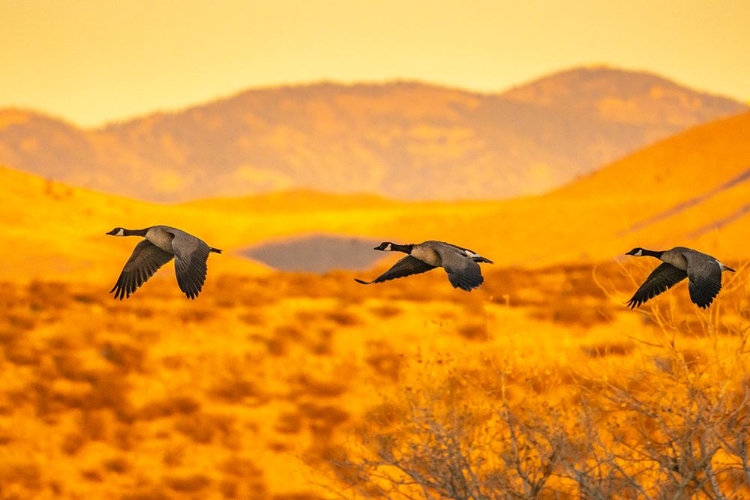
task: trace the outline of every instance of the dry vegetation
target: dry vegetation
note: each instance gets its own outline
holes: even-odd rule
[[[748,441],[747,284],[742,272],[730,281],[710,311],[700,311],[689,303],[684,284],[635,313],[622,305],[649,267],[641,261],[626,265],[566,266],[538,270],[486,268],[486,285],[471,294],[454,291],[439,272],[368,288],[356,284],[347,272],[318,276],[283,272],[253,279],[221,274],[197,301],[185,301],[168,276],[158,276],[126,302],[113,301],[100,286],[60,282],[0,283],[0,498],[273,498],[277,500],[339,498],[518,498],[583,497],[680,498],[691,495],[709,498],[737,498],[748,494]]]

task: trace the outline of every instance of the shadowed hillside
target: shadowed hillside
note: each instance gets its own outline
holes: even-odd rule
[[[328,84],[253,90],[178,112],[151,115],[97,130],[83,130],[51,118],[16,110],[0,111],[0,162],[56,180],[141,199],[179,201],[209,196],[254,194],[282,189],[307,188],[337,193],[370,192],[402,199],[495,199],[542,192],[560,185],[653,142],[700,123],[742,111],[747,107],[731,100],[695,92],[653,75],[602,68],[565,71],[497,95],[484,95],[417,83],[348,86]]]

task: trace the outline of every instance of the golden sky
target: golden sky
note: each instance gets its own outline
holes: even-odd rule
[[[136,2],[105,0],[0,0],[0,68],[0,107],[17,106],[35,109],[88,127],[160,110],[171,110],[229,95],[248,88],[329,80],[344,82],[377,82],[398,79],[413,79],[484,92],[499,92],[556,71],[582,65],[602,64],[657,73],[690,87],[746,101],[750,100],[749,52],[750,0],[699,1],[693,0],[523,0],[372,0],[276,0],[254,1],[199,0]]]

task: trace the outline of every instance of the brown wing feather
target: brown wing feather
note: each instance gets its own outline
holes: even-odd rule
[[[406,256],[398,261],[387,271],[373,281],[368,282],[358,279],[354,279],[359,283],[367,285],[368,284],[379,283],[390,280],[417,274],[423,273],[435,268],[435,267],[409,255]]]
[[[175,245],[176,254],[175,263],[175,267],[176,275],[179,287],[188,298],[193,299],[200,293],[205,282],[207,274],[207,260],[209,255],[210,249],[207,244],[196,238],[198,244],[189,252],[180,251],[178,246]]]
[[[663,263],[653,270],[626,305],[632,309],[641,305],[650,299],[664,292],[687,277],[687,273],[667,263]]]
[[[115,285],[109,293],[115,292],[115,299],[122,299],[127,298],[132,294],[156,272],[161,267],[172,259],[173,255],[157,247],[144,239],[136,245],[129,259],[126,263]]]
[[[713,258],[698,258],[695,253],[687,252],[683,253],[688,262],[688,269],[687,274],[689,281],[689,292],[691,301],[701,308],[707,308],[718,294],[722,287],[721,281],[722,273],[719,263]]]

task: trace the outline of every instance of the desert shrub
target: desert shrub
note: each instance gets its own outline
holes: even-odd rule
[[[250,379],[251,375],[244,372],[237,367],[230,367],[219,375],[218,379],[214,382],[209,390],[209,395],[220,400],[231,403],[238,403],[248,398],[258,401],[264,401],[269,397],[258,387],[257,383]]]
[[[402,309],[395,305],[386,303],[370,308],[371,312],[377,317],[384,319],[388,319],[398,315],[402,313]]]
[[[625,356],[633,352],[635,348],[635,344],[632,342],[606,342],[588,346],[583,346],[581,349],[586,356],[593,358],[597,358],[609,356]]]
[[[263,472],[252,460],[243,458],[236,456],[232,456],[224,461],[219,465],[218,470],[224,473],[232,476],[241,477],[251,476],[252,477],[263,477]]]
[[[211,484],[211,480],[206,475],[200,474],[194,474],[187,476],[173,476],[165,478],[164,482],[173,490],[180,493],[186,493],[200,491],[207,487]]]
[[[333,346],[332,344],[333,336],[333,330],[326,328],[317,329],[317,337],[312,342],[310,346],[310,352],[319,356],[324,356],[331,355]]]
[[[321,404],[314,402],[306,402],[299,405],[299,413],[306,418],[310,429],[316,439],[320,439],[324,440],[330,439],[335,428],[344,422],[349,419],[349,414],[344,410],[332,405],[325,404]]]
[[[389,427],[394,424],[402,420],[405,416],[405,409],[391,402],[384,402],[366,411],[363,419],[366,424],[379,428]]]
[[[274,337],[279,337],[287,340],[298,341],[304,338],[302,331],[296,326],[291,324],[286,324],[278,326],[274,330]]]
[[[388,343],[382,342],[369,342],[367,345],[367,350],[369,353],[365,359],[368,365],[378,374],[394,382],[398,380],[401,364],[404,356],[394,352],[392,348]]]
[[[297,376],[291,381],[293,386],[289,396],[293,399],[302,395],[312,396],[319,398],[326,398],[337,397],[344,393],[347,389],[346,379],[328,380],[320,380],[306,373]]]
[[[165,500],[173,498],[173,495],[169,494],[167,489],[154,486],[141,486],[133,491],[129,491],[121,496],[119,500]]]
[[[249,311],[239,315],[239,319],[244,323],[248,325],[261,325],[263,322],[263,317],[261,313],[256,311]]]
[[[176,467],[182,465],[186,457],[186,450],[184,444],[180,444],[176,445],[171,445],[166,447],[162,456],[162,461],[166,466],[171,467]]]
[[[81,472],[81,476],[85,479],[89,481],[96,482],[102,482],[104,479],[103,474],[99,470],[93,469],[87,469],[82,471]]]
[[[218,315],[218,311],[208,306],[197,307],[191,303],[189,308],[184,309],[179,313],[178,318],[180,321],[186,324],[195,323],[204,323],[214,318]]]
[[[185,435],[195,442],[203,444],[211,442],[216,435],[221,434],[227,435],[231,432],[234,419],[231,417],[213,414],[213,415],[202,413],[191,413],[193,414],[182,415],[177,418],[174,426],[177,431]]]
[[[2,351],[6,360],[17,365],[26,365],[39,366],[41,357],[43,353],[41,349],[34,346],[26,336],[20,332],[10,333],[6,331],[6,335],[3,335],[5,342],[3,342]]]
[[[68,455],[75,455],[88,441],[86,437],[79,432],[73,432],[75,433],[70,433],[65,436],[62,442],[61,448],[64,453]]]
[[[125,458],[121,457],[116,457],[105,460],[102,464],[105,470],[119,474],[123,474],[129,471],[130,467],[129,462]]]
[[[303,419],[299,413],[293,412],[284,412],[278,416],[277,422],[274,428],[277,432],[284,434],[297,434],[301,432],[303,427]]]
[[[32,461],[22,461],[14,460],[12,457],[3,461],[0,465],[0,484],[7,485],[17,484],[30,491],[40,491],[43,487],[42,481],[43,475],[40,465]]]
[[[68,284],[60,282],[45,282],[36,280],[29,283],[27,290],[31,310],[35,312],[40,312],[42,311],[50,313],[56,312],[65,309],[70,303],[72,299]]]
[[[333,476],[342,484],[341,495],[347,498],[429,499],[584,498],[741,498],[750,494],[750,355],[745,348],[749,337],[746,330],[733,337],[717,337],[712,349],[681,348],[678,340],[668,335],[663,343],[653,340],[645,347],[657,354],[623,373],[603,375],[566,372],[560,377],[554,369],[514,376],[512,362],[496,362],[489,366],[462,371],[457,361],[423,367],[397,395],[370,410],[355,432],[355,445],[328,449],[324,458]],[[612,346],[621,358],[634,349],[631,342],[595,348],[587,355],[597,359]],[[483,370],[482,379],[496,379],[493,383],[477,380],[477,372]]]
[[[354,326],[362,323],[362,320],[355,314],[342,310],[336,311],[330,311],[326,313],[326,318],[339,326]]]
[[[137,418],[147,420],[169,417],[176,414],[189,414],[200,410],[200,402],[189,396],[172,396],[161,400],[147,403],[136,412]]]
[[[460,326],[457,330],[460,336],[466,339],[476,341],[487,340],[488,336],[488,331],[486,323],[468,323]]]

